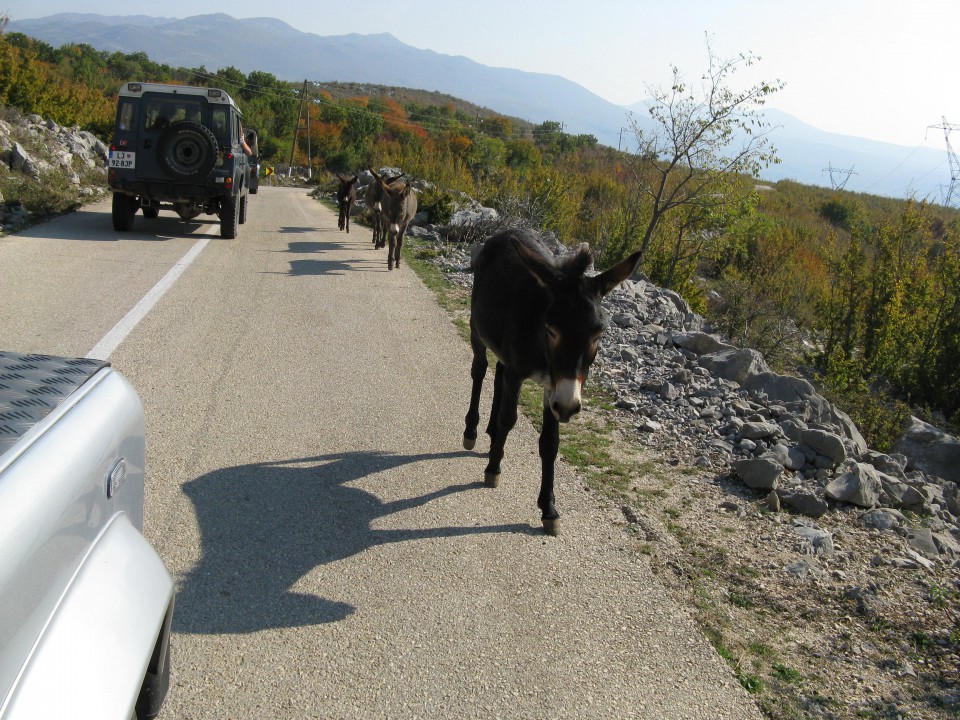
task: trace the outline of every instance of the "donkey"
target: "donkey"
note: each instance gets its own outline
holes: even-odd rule
[[[365,204],[370,213],[373,235],[373,244],[376,249],[384,247],[386,234],[382,223],[382,206],[381,199],[382,193],[380,184],[381,176],[370,168],[368,170],[375,180],[367,185],[365,191]],[[392,186],[404,176],[402,174],[384,179],[387,185]]]
[[[416,192],[409,184],[401,187],[396,183],[388,185],[382,178],[379,182],[381,193],[381,202],[382,210],[381,214],[382,230],[386,231],[388,242],[388,267],[391,271],[395,266],[399,268],[404,234],[409,223],[416,213],[418,204]],[[381,235],[381,246],[384,241]]]
[[[538,501],[545,533],[555,536],[560,528],[554,493],[554,465],[559,446],[559,422],[567,422],[581,410],[581,390],[597,351],[607,321],[600,300],[635,271],[640,261],[639,251],[597,276],[584,275],[593,260],[588,246],[584,244],[574,253],[555,258],[536,233],[518,228],[502,232],[488,239],[472,258],[474,277],[471,301],[472,390],[463,439],[464,448],[471,451],[476,444],[481,388],[488,365],[486,350],[490,349],[497,359],[491,413],[486,430],[491,439],[488,464],[484,472],[486,486],[495,487],[499,484],[505,442],[516,421],[519,394],[523,379],[532,378],[544,386],[543,421],[539,442],[542,472]]]
[[[350,214],[353,206],[356,201],[356,192],[355,185],[358,179],[357,174],[350,178],[345,178],[338,174],[337,177],[340,183],[336,195],[339,208],[339,214],[338,227],[341,231],[345,230],[349,234]]]

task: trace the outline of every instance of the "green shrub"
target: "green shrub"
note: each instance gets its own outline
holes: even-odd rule
[[[418,210],[428,214],[428,222],[437,225],[447,225],[455,210],[454,199],[450,193],[433,187],[429,187],[420,194],[418,201]]]

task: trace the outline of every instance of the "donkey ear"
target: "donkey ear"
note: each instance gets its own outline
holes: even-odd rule
[[[511,239],[511,243],[519,258],[523,264],[537,282],[544,288],[549,289],[556,283],[557,276],[555,270],[544,258],[534,251],[530,249],[516,237],[514,235]]]
[[[595,286],[601,296],[605,296],[635,272],[640,264],[641,257],[641,252],[638,251],[618,263],[604,272],[594,278]]]

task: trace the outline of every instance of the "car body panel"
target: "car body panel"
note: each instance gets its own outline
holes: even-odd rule
[[[70,717],[129,718],[141,683],[128,681],[131,671],[142,679],[173,601],[173,582],[159,557],[142,535],[145,449],[143,409],[135,390],[122,375],[102,361],[90,377],[68,382],[62,398],[56,394],[65,381],[57,368],[72,360],[45,356],[20,356],[40,370],[18,374],[19,365],[5,364],[0,371],[0,420],[5,431],[22,419],[28,406],[47,399],[49,406],[35,417],[23,420],[14,441],[3,443],[0,458],[0,626],[0,719],[13,720],[58,716],[54,714],[34,714],[38,702],[69,702]],[[1,359],[17,361],[17,354],[0,353]],[[114,712],[119,702],[127,714]]]

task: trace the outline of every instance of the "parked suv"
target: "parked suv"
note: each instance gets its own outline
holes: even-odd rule
[[[239,225],[246,221],[248,195],[258,159],[245,151],[256,146],[256,132],[242,126],[242,115],[235,101],[222,89],[137,82],[128,82],[120,88],[116,118],[108,165],[108,183],[113,192],[112,218],[115,231],[132,230],[134,216],[139,209],[146,218],[156,218],[161,209],[173,209],[185,222],[203,213],[219,215],[222,238],[235,238]]]

